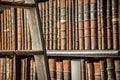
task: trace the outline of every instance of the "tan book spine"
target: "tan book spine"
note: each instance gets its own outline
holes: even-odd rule
[[[120,78],[120,60],[114,60],[115,66],[115,72],[116,80],[119,80]]]
[[[86,51],[87,50],[91,49],[91,41],[90,36],[91,38],[90,34],[91,36],[90,31],[90,0],[84,0],[84,33],[85,47]]]
[[[4,49],[4,31],[3,20],[4,16],[2,12],[1,14],[1,35],[2,39],[1,37],[2,41],[2,47],[1,45],[3,51]]]
[[[95,80],[101,80],[101,75],[100,66],[100,62],[96,62],[92,63],[94,64],[94,74]]]
[[[71,80],[71,61],[69,60],[63,60],[63,74],[64,80]]]
[[[88,72],[88,80],[95,80],[94,77],[94,70],[93,63],[92,62],[88,62],[87,64]]]
[[[97,31],[97,0],[90,0],[90,20],[91,34],[91,49],[96,50],[94,49],[98,49],[98,41],[97,38],[98,40],[97,36],[98,32]]]
[[[48,63],[49,61],[49,67],[51,80],[56,80],[56,59],[49,59]]]

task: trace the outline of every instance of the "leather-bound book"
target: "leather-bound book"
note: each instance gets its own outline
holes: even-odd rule
[[[91,49],[94,49],[92,50],[97,49],[98,49],[98,42],[97,38],[98,40],[97,35],[98,34],[97,27],[97,0],[90,0],[90,20],[91,34]]]
[[[63,60],[63,76],[64,80],[71,80],[71,60]]]
[[[92,63],[94,64],[94,74],[95,80],[101,80],[101,73],[100,66],[100,62],[96,62]]]
[[[91,38],[90,34],[91,36],[90,27],[90,0],[84,0],[84,39],[85,43],[84,46],[85,44],[85,49],[88,50],[92,49],[91,48]]]
[[[57,0],[53,0],[53,50],[56,50],[57,48],[57,9],[56,11],[57,5]]]
[[[100,0],[100,12],[101,26],[101,33],[102,41],[101,45],[102,43],[102,47],[103,51],[105,49],[107,49],[107,31],[106,18],[106,1],[104,0]]]
[[[61,0],[60,3],[60,9],[61,7],[60,13],[61,13],[60,17],[61,31],[61,50],[65,50],[66,48],[66,1],[65,0]]]
[[[85,59],[81,59],[80,62],[81,60],[81,75],[82,79],[80,80],[86,80],[86,70]]]
[[[106,61],[104,60],[100,60],[100,66],[101,76],[101,80],[107,80],[107,72],[106,67],[107,69],[106,65]]]
[[[120,59],[116,60],[114,60],[115,66],[115,72],[116,80],[120,80]]]
[[[84,0],[78,0],[78,26],[79,32],[78,30],[79,34],[79,50],[83,50],[84,48]]]
[[[112,0],[107,0],[106,4],[107,2],[107,7],[106,11],[107,15],[106,14],[107,24],[107,49],[112,49],[113,45],[112,44],[112,37],[113,39],[112,34]]]
[[[49,50],[52,50],[53,48],[53,0],[49,0]]]
[[[51,80],[56,80],[56,59],[50,58],[52,59],[49,59],[48,63],[49,61],[49,67]]]
[[[118,29],[119,31],[118,18],[118,1],[120,0],[112,0],[112,22],[113,36],[113,49],[116,49],[114,50],[119,49],[119,44],[118,46],[119,43],[119,39],[118,41],[119,37],[119,33]]]
[[[88,73],[88,80],[95,80],[94,77],[94,71],[93,62],[89,62],[87,63]]]
[[[56,80],[63,80],[63,62],[61,60],[57,60],[59,61],[56,61]]]
[[[114,60],[110,58],[108,58],[106,59],[107,65],[107,77],[108,75],[107,80],[116,80],[115,77],[115,71],[114,64]]]

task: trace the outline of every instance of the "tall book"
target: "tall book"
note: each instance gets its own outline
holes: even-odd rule
[[[113,44],[112,43],[112,0],[106,0],[107,2],[106,1],[107,5],[106,3],[107,7],[106,11],[107,15],[106,13],[107,25],[107,49],[112,49]]]
[[[71,80],[71,60],[63,60],[63,74],[64,80]]]
[[[106,59],[107,65],[107,76],[108,76],[107,80],[116,80],[115,77],[114,62],[113,59],[109,58]]]
[[[78,22],[78,26],[79,32],[78,30],[79,34],[79,50],[83,50],[84,48],[84,0],[78,0],[78,19],[79,17]]]
[[[56,11],[57,5],[57,0],[53,0],[53,50],[56,50],[57,48],[57,16],[56,18],[57,14],[57,9]]]
[[[61,9],[60,13],[61,13],[60,19],[61,27],[61,50],[65,50],[66,48],[66,35],[65,37],[66,33],[66,9],[65,11],[66,7],[66,1],[65,0],[61,0],[60,5]]]
[[[104,60],[100,60],[100,66],[101,76],[101,80],[107,80],[107,72],[106,67],[107,69],[106,65],[106,61]]]
[[[119,33],[118,29],[119,31],[118,26],[119,28],[118,21],[118,0],[112,0],[112,22],[113,36],[113,49],[116,49],[114,50],[119,49],[118,43],[119,45],[119,41],[118,38],[119,40],[118,36],[119,38],[118,34],[119,36],[118,32]]]
[[[49,0],[49,50],[52,50],[53,48],[53,0]]]
[[[78,0],[74,0],[74,7],[75,11],[74,11],[75,13],[74,16],[75,14],[74,19],[75,33],[75,37],[74,35],[75,39],[74,49],[77,50],[79,49],[79,37],[78,32],[79,34],[78,29],[79,31],[78,26]]]
[[[120,60],[114,60],[115,66],[115,72],[116,80],[119,80],[120,78]]]
[[[85,59],[81,59],[80,62],[81,60],[81,75],[82,79],[80,80],[86,80],[86,68]]]
[[[100,0],[97,0],[97,21],[98,31],[97,29],[98,33],[98,36],[97,34],[98,38],[98,49],[101,50],[102,48],[102,40],[101,27],[101,21],[100,8]]]
[[[84,46],[85,44],[85,49],[88,50],[92,49],[91,48],[91,43],[90,34],[91,36],[90,31],[90,0],[84,0],[84,38],[85,42]]]
[[[56,61],[56,80],[63,80],[63,62],[61,60],[57,60],[59,61]]]
[[[101,80],[101,75],[100,66],[100,62],[95,62],[93,63],[94,67],[94,74],[95,80]]]
[[[56,62],[56,59],[49,59],[48,63],[49,61],[49,67],[51,80],[56,80],[56,64],[55,66]]]
[[[95,80],[94,77],[94,71],[93,62],[89,62],[87,63],[88,73],[88,80]]]
[[[105,16],[106,18],[106,13],[105,15],[106,11],[106,1],[102,0],[100,0],[100,11],[101,25],[101,33],[102,41],[101,45],[102,43],[102,48],[103,50],[107,48],[107,38],[106,40],[107,36],[107,31],[106,20]]]
[[[72,60],[71,61],[71,76],[72,80],[81,80],[81,64],[79,59],[77,60],[78,59],[74,59]]]
[[[98,46],[97,33],[98,35],[97,30],[97,0],[90,0],[90,20],[91,34],[91,49],[98,49]]]

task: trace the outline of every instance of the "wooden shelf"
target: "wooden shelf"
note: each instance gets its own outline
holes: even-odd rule
[[[63,50],[65,51],[59,50],[50,50],[52,51],[47,51],[47,55],[50,56],[60,56],[73,57],[120,57],[120,51],[118,50]]]

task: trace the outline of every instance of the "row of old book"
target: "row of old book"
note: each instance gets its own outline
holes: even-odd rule
[[[49,66],[50,70],[51,80],[119,80],[120,78],[120,59],[114,59],[110,58],[104,59],[95,60],[94,58],[94,61],[89,59],[64,59],[53,58],[49,59]]]
[[[46,49],[49,50],[57,50],[55,49],[62,50],[97,50],[95,49],[101,50],[108,49],[112,49],[116,50],[119,49],[119,33],[118,16],[118,12],[119,12],[118,8],[119,0],[50,0],[39,4],[40,10],[41,19],[42,23],[43,31],[46,43]]]
[[[15,56],[3,56],[5,57],[0,57],[0,80],[37,80],[36,70],[34,58],[32,57],[19,57],[17,60]]]
[[[18,8],[16,9],[12,8],[10,9],[6,9],[0,13],[0,49],[3,50],[16,50],[14,49],[19,50],[30,50],[32,45],[31,40],[31,38],[29,26],[28,21],[27,23],[26,10],[24,9]]]

